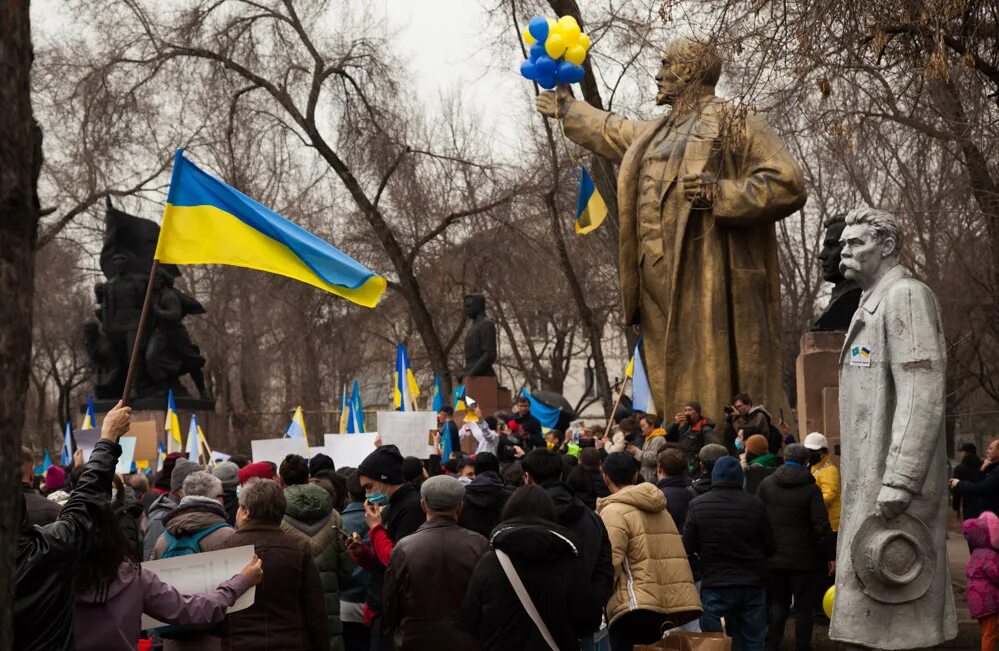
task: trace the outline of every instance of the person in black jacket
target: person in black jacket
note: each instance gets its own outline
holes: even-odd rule
[[[365,521],[369,528],[368,535],[371,547],[366,546],[358,533],[349,541],[348,548],[357,563],[371,572],[365,607],[371,615],[372,651],[390,651],[394,648],[392,631],[382,616],[382,593],[385,573],[395,543],[416,531],[426,520],[419,491],[410,484],[403,481],[402,474],[403,457],[395,445],[382,445],[364,459],[357,469],[358,480],[365,493]]]
[[[487,452],[477,454],[474,461],[475,478],[465,486],[463,507],[458,518],[458,524],[487,538],[489,537],[493,529],[499,522],[503,507],[512,491],[508,490],[499,474],[499,462],[496,456]]]
[[[817,567],[827,568],[830,575],[835,571],[835,540],[821,492],[806,464],[810,453],[802,444],[791,444],[784,448],[785,463],[761,483],[757,495],[765,505],[777,545],[777,552],[769,560],[768,598],[769,602],[769,624],[766,645],[767,651],[778,651],[793,598],[795,610],[795,651],[806,651],[810,649],[813,624],[813,614],[818,605]]]
[[[105,416],[101,429],[101,438],[96,444],[78,482],[56,521],[45,526],[33,526],[28,523],[24,500],[19,503],[20,533],[16,553],[16,572],[13,614],[14,648],[23,651],[73,651],[73,620],[77,567],[84,559],[97,538],[94,523],[111,498],[111,480],[121,449],[116,440],[128,431],[131,409],[119,404]]]
[[[514,407],[515,415],[512,424],[524,444],[523,449],[528,451],[537,447],[546,448],[546,442],[542,432],[540,421],[530,413],[530,402],[528,398],[522,395],[515,402]]]
[[[550,647],[522,604],[501,565],[497,554],[504,553],[508,556],[527,593],[558,648],[562,651],[577,651],[580,647],[578,640],[592,631],[592,615],[587,608],[579,608],[579,600],[591,590],[587,574],[580,566],[583,562],[572,533],[555,522],[555,506],[546,492],[535,484],[518,488],[507,502],[501,523],[494,532],[490,541],[491,550],[481,557],[471,577],[462,607],[462,619],[467,630],[476,632],[483,651],[550,651]]]
[[[999,473],[996,469],[999,465],[999,439],[994,439],[990,444],[987,450],[987,458],[981,468],[982,474],[978,481],[955,478],[950,479],[950,486],[954,494],[959,496],[963,499],[972,498],[973,508],[977,508],[979,513],[987,511],[999,514]],[[966,509],[965,517],[968,517]]]
[[[722,632],[721,618],[725,617],[727,634],[733,638],[733,648],[745,651],[759,651],[764,648],[767,620],[766,586],[767,582],[767,558],[776,553],[776,544],[764,503],[743,490],[744,477],[739,461],[726,455],[715,462],[712,472],[712,486],[709,492],[692,500],[689,507],[683,533],[683,540],[688,556],[698,560],[700,571],[702,608],[701,629],[706,632]]]
[[[695,477],[691,485],[690,489],[694,497],[707,493],[711,488],[711,477],[714,465],[721,458],[730,455],[727,449],[724,445],[718,444],[707,444],[701,448],[698,454],[698,463],[699,475]]]
[[[29,522],[33,525],[45,525],[53,522],[57,519],[60,512],[59,504],[43,496],[34,486],[34,456],[29,448],[21,447],[20,469],[21,489],[25,500]]]
[[[545,449],[536,449],[528,453],[522,462],[526,485],[540,485],[553,501],[556,513],[556,521],[572,533],[579,549],[579,554],[584,573],[588,581],[588,590],[591,600],[589,634],[599,630],[602,609],[614,589],[614,571],[610,541],[604,524],[600,517],[575,497],[569,488],[561,481],[564,468],[560,455]]]
[[[976,446],[972,443],[963,443],[959,449],[960,462],[953,471],[953,478],[960,480],[975,482],[981,481],[984,475],[982,469],[983,461],[978,457]],[[976,519],[981,513],[980,500],[975,496],[961,497],[963,496],[955,491],[952,495],[952,506],[957,515],[958,519]],[[989,448],[998,442],[993,441]]]
[[[595,511],[597,499],[608,496],[610,492],[603,480],[601,468],[602,459],[600,454],[603,450],[590,447],[582,449],[579,458],[579,463],[568,475],[566,483],[578,499],[590,509]]]
[[[686,472],[687,468],[687,463],[685,455],[679,448],[668,448],[659,453],[657,460],[657,486],[663,493],[666,498],[667,509],[674,521],[679,532],[683,530],[689,505],[694,496],[690,488],[690,482]]]

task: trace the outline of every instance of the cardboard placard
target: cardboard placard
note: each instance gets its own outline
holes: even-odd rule
[[[326,454],[332,458],[337,468],[346,467],[358,467],[365,457],[376,449],[374,442],[379,433],[361,433],[357,434],[325,434],[324,437]]]
[[[305,438],[278,438],[276,439],[263,439],[251,441],[251,449],[254,462],[265,461],[271,461],[279,466],[288,454],[300,455],[308,459],[310,454],[308,443]]]
[[[122,449],[122,452],[114,472],[120,474],[126,474],[130,473],[135,451],[136,441],[136,437],[122,436],[118,442]]]
[[[157,425],[155,421],[144,420],[142,421],[132,421],[127,436],[136,438],[134,459],[139,460],[145,460],[149,461],[149,466],[155,468],[158,457]]]
[[[377,411],[378,431],[384,444],[392,444],[397,446],[403,456],[412,456],[422,459],[427,459],[433,452],[432,446],[428,444],[428,431],[437,429],[437,413],[432,411],[403,412],[389,411]]]
[[[185,595],[209,592],[214,592],[219,584],[233,578],[252,558],[255,549],[251,544],[230,549],[207,552],[145,562],[141,564],[143,569],[151,570],[163,581]],[[255,597],[255,586],[246,591],[226,612],[237,612],[253,605]],[[144,629],[156,628],[166,624],[143,613],[140,627]]]

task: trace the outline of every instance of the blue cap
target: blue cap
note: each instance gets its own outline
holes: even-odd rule
[[[734,457],[726,456],[717,460],[713,466],[711,478],[713,484],[724,482],[737,483],[741,485],[744,480],[744,474],[739,460]]]

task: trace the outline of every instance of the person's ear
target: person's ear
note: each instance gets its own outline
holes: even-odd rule
[[[524,482],[525,485],[531,485],[534,483],[529,473],[525,471],[523,474]]]
[[[425,514],[429,514],[425,501],[421,499],[420,503],[421,507],[421,508]]]
[[[461,514],[462,514],[464,505],[464,501],[462,500],[458,505],[456,510],[455,513],[455,517],[456,519],[460,518]]]

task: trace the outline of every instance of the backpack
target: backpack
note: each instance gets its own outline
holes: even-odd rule
[[[201,530],[188,536],[175,537],[168,531],[164,531],[164,535],[167,545],[166,549],[161,558],[170,558],[199,553],[201,540],[218,529],[231,526],[226,521],[222,521]]]

